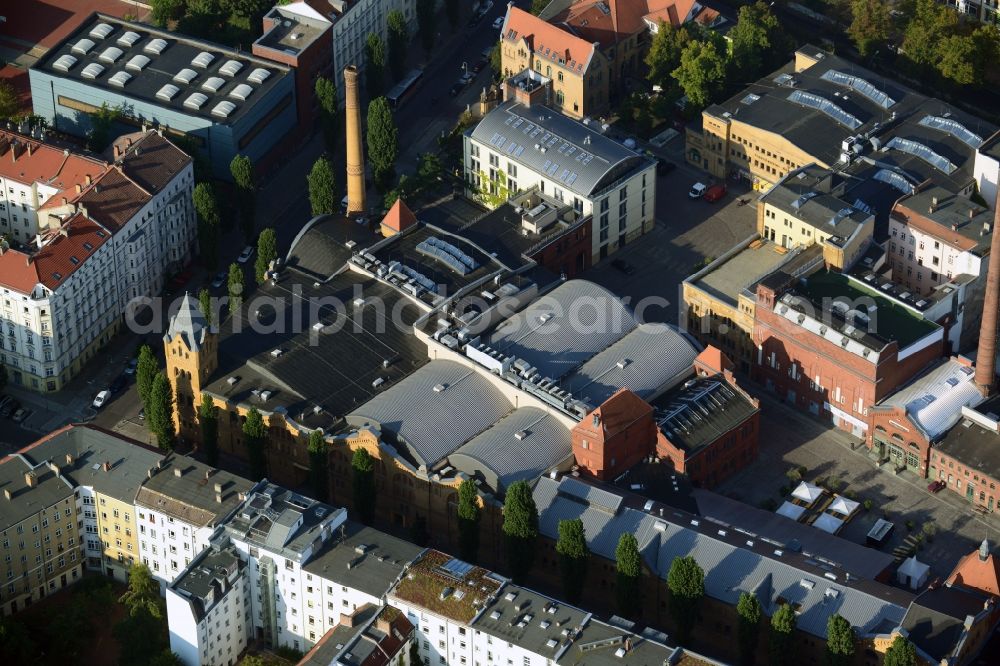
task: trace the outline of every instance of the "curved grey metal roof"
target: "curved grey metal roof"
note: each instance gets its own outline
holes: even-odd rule
[[[537,173],[545,174],[549,179],[562,184],[569,191],[588,198],[635,169],[649,167],[653,163],[645,157],[583,124],[545,106],[527,107],[513,100],[504,103],[486,115],[471,131],[470,138],[488,146],[504,159]]]
[[[489,345],[506,355],[523,359],[544,376],[556,381],[616,342],[636,328],[637,323],[633,315],[617,296],[603,287],[586,280],[570,280],[533,302],[525,309],[502,323],[490,336]]]
[[[449,464],[471,476],[480,473],[492,489],[500,493],[517,480],[534,480],[572,455],[571,433],[560,421],[543,410],[535,407],[522,407],[514,411],[487,430],[479,434],[448,457]]]
[[[474,437],[498,422],[513,409],[513,405],[488,379],[461,363],[445,360],[433,360],[393,386],[374,397],[346,417],[350,424],[359,426],[371,421],[379,424],[383,433],[391,433],[402,447],[406,448],[418,464],[431,467]]]
[[[619,389],[626,388],[645,400],[649,400],[676,384],[691,372],[692,365],[698,353],[690,341],[672,327],[661,323],[648,323],[640,326],[612,345],[592,358],[561,382],[563,388],[596,406],[601,404]]]

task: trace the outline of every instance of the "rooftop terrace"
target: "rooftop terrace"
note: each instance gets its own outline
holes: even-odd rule
[[[420,606],[434,613],[462,623],[470,623],[489,598],[503,587],[504,580],[487,570],[461,561],[439,551],[426,551],[423,557],[413,563],[391,593],[400,600]]]

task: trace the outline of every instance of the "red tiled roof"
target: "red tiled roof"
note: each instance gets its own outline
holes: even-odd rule
[[[523,39],[528,43],[528,47],[535,55],[557,61],[562,60],[571,68],[581,73],[586,70],[593,55],[595,45],[558,26],[547,22],[521,9],[512,6],[509,8],[502,38],[512,42],[517,42]]]
[[[642,418],[648,417],[653,411],[653,407],[631,391],[627,389],[620,389],[584,419],[583,423],[591,423],[591,419],[594,414],[600,414],[600,423],[604,431],[615,432]]]
[[[717,373],[733,369],[733,363],[721,350],[713,346],[709,345],[695,358],[695,366],[699,365],[709,369]]]
[[[113,233],[118,231],[149,201],[150,195],[122,173],[121,167],[116,165],[110,169],[81,194],[74,199],[87,210],[87,215],[98,221]]]
[[[418,221],[413,213],[400,197],[397,200],[386,214],[380,224],[397,233],[401,232],[413,225]]]
[[[962,558],[947,580],[948,584],[958,584],[996,596],[1000,596],[1000,563],[995,555],[987,552],[984,560],[981,551],[976,550]]]
[[[617,42],[648,30],[646,19],[655,23],[662,21],[677,26],[681,25],[692,12],[696,4],[695,0],[581,0],[570,5],[567,9],[553,17],[552,22],[562,24],[588,42],[598,42],[605,48],[612,46]]]
[[[87,175],[95,178],[108,167],[104,162],[74,153],[69,153],[49,145],[13,132],[0,130],[0,176],[26,184],[40,182],[60,190],[65,190],[85,181]]]
[[[78,213],[64,223],[61,231],[50,232],[42,249],[30,254],[10,249],[0,254],[0,285],[28,295],[39,282],[49,289],[54,290],[82,265],[109,237],[95,222]]]

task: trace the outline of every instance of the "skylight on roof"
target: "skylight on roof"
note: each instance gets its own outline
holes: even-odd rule
[[[187,108],[198,110],[204,105],[208,98],[206,95],[197,92],[192,94],[184,101],[183,105]]]
[[[105,67],[97,63],[91,63],[82,70],[81,75],[83,78],[92,79],[96,79],[104,71]]]
[[[65,54],[54,61],[53,68],[60,71],[66,72],[74,66],[78,60],[73,55]]]
[[[87,54],[96,44],[91,40],[86,38],[82,38],[75,43],[71,50],[75,53],[82,54]]]
[[[271,73],[269,70],[262,68],[256,68],[248,75],[247,80],[252,83],[260,85],[268,78],[270,77]]]
[[[825,71],[821,78],[832,82],[842,86],[851,88],[858,92],[883,109],[887,109],[896,104],[896,100],[890,97],[883,91],[877,88],[868,81],[862,78],[833,69]]]
[[[191,64],[196,67],[202,68],[206,68],[214,61],[215,57],[213,54],[203,51],[202,50],[196,57],[192,59]]]
[[[918,122],[922,126],[932,128],[950,135],[958,139],[973,149],[977,149],[982,145],[983,141],[982,137],[972,132],[960,123],[950,118],[940,116],[926,115]]]
[[[745,105],[749,105],[759,100],[760,96],[753,93],[749,93],[741,99],[741,103]]]
[[[189,84],[197,76],[197,72],[189,68],[184,68],[173,77],[173,81],[184,84]]]
[[[157,55],[161,54],[168,44],[166,40],[159,38],[154,38],[142,49],[147,53]]]
[[[134,71],[140,71],[148,65],[150,61],[150,57],[140,54],[139,54],[132,57],[125,66],[128,69]]]
[[[124,87],[127,83],[132,77],[132,75],[125,71],[120,71],[115,74],[109,79],[109,83],[118,87]]]
[[[201,87],[203,89],[215,93],[225,84],[225,80],[219,77],[211,77],[204,81]]]
[[[113,32],[114,27],[106,23],[100,23],[89,32],[90,37],[97,39],[104,39]]]
[[[907,178],[900,174],[887,169],[880,169],[872,176],[876,180],[885,183],[906,194],[913,194],[916,188]]]
[[[170,101],[179,93],[179,88],[172,84],[166,84],[160,88],[156,94],[156,97],[164,101]]]
[[[244,101],[253,93],[253,87],[246,84],[239,84],[230,91],[229,96],[239,100]]]
[[[243,68],[243,64],[236,60],[230,59],[219,70],[220,73],[226,76],[234,76]]]
[[[228,101],[221,101],[211,111],[212,115],[224,118],[228,117],[236,108],[236,105]]]
[[[117,43],[122,46],[130,48],[141,39],[141,35],[133,31],[127,31],[117,39]]]
[[[862,122],[855,116],[845,111],[839,106],[827,99],[819,95],[801,90],[794,90],[788,95],[788,100],[820,111],[840,124],[852,130],[856,129],[862,125]]]
[[[922,143],[897,136],[891,139],[885,146],[889,149],[895,149],[914,156],[926,162],[945,174],[950,175],[958,168],[946,158]]]
[[[108,63],[115,63],[123,54],[122,49],[115,47],[109,47],[100,54],[99,59]]]

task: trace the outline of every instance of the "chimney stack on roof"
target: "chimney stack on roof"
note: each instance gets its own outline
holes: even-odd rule
[[[182,470],[178,467],[174,467],[174,476],[180,478],[183,474]]]
[[[37,478],[34,471],[29,471],[25,473],[24,477],[26,485],[30,488],[34,488],[37,482]]]
[[[103,471],[108,472],[111,470],[111,464],[109,461],[105,461],[102,466]]]
[[[975,381],[983,396],[989,396],[992,392],[995,380],[995,369],[997,342],[998,308],[1000,310],[1000,234],[993,234],[991,244],[985,293],[975,371]],[[998,189],[996,204],[1000,204],[1000,189]],[[994,216],[1000,215],[1000,210],[995,205]]]
[[[113,146],[113,153],[114,157],[116,160],[120,158],[122,154],[122,150],[120,145],[116,143]]]
[[[7,501],[11,500],[12,496],[11,490],[8,488],[4,488],[3,493],[4,491],[4,496]]]
[[[82,192],[83,186],[79,183],[75,185],[75,189],[77,194],[81,194]],[[66,198],[63,198],[64,205],[67,202]],[[88,175],[88,179],[89,181],[89,176]]]
[[[73,465],[75,461],[75,459],[72,453],[67,453],[65,456],[65,461],[66,465]]]

